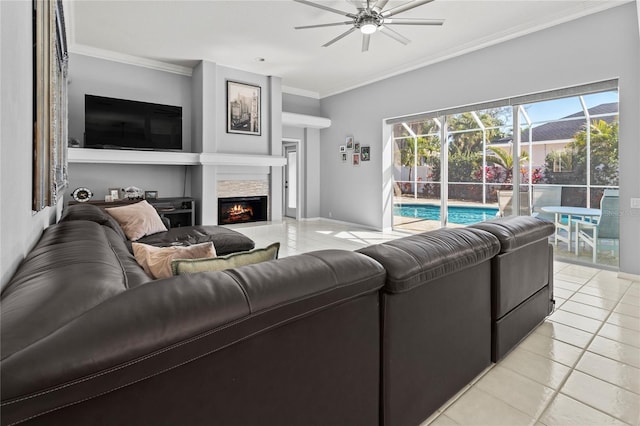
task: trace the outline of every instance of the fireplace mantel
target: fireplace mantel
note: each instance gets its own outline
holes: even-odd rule
[[[286,158],[277,156],[261,155],[239,154],[206,153],[201,153],[200,156],[200,164],[205,165],[223,165],[246,166],[255,166],[262,167],[266,166],[281,167],[286,164]]]

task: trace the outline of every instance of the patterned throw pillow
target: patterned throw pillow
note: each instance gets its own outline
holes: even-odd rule
[[[140,243],[131,243],[136,260],[150,276],[156,279],[165,278],[172,276],[171,262],[175,259],[188,259],[211,258],[216,256],[215,248],[212,242],[205,243],[188,246],[157,247]]]
[[[187,260],[179,259],[171,261],[171,267],[173,275],[224,270],[246,265],[258,263],[265,261],[277,259],[280,243],[276,242],[264,248],[250,251],[234,253],[224,256],[207,259],[193,259]]]

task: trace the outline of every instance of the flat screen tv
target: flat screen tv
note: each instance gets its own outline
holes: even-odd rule
[[[157,104],[97,96],[86,94],[85,99],[85,136],[84,147],[89,148],[147,150],[160,150],[167,151],[182,150],[182,107]]]

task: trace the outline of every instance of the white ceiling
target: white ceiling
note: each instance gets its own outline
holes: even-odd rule
[[[200,59],[260,74],[280,76],[286,92],[304,94],[321,98],[409,70],[481,48],[634,0],[512,0],[494,1],[472,0],[437,0],[397,15],[396,18],[428,18],[445,20],[444,26],[395,26],[396,31],[413,41],[405,46],[381,33],[372,34],[369,52],[361,53],[362,35],[356,31],[327,48],[322,45],[347,30],[348,26],[295,30],[294,26],[310,25],[349,20],[343,16],[289,0],[270,1],[140,0],[67,0],[65,6],[70,51],[133,63],[158,65],[156,61],[178,65],[171,68],[187,73]],[[349,12],[357,11],[353,0],[320,1],[324,5]],[[407,2],[389,1],[386,9]]]

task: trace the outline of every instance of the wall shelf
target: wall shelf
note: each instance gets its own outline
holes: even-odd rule
[[[195,153],[181,152],[148,151],[128,150],[93,149],[88,148],[68,148],[68,162],[73,163],[118,164],[139,164],[162,165],[195,165],[199,164],[199,154]]]
[[[119,150],[78,148],[68,148],[68,163],[103,164],[136,164],[159,165],[221,165],[234,166],[281,167],[286,164],[286,159],[280,156],[239,154],[210,153],[167,152],[153,151]]]

